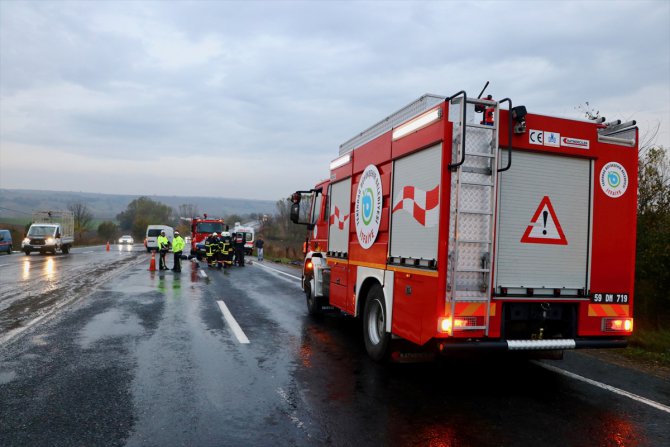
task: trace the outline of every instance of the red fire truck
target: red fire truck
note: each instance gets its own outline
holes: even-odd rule
[[[337,158],[330,164],[330,179],[292,196],[291,220],[309,227],[309,243],[303,271],[303,286],[310,315],[334,308],[363,320],[365,349],[376,361],[399,355],[391,346],[397,341],[435,353],[450,353],[474,350],[526,351],[541,354],[561,354],[565,349],[625,347],[633,326],[632,311],[635,251],[638,130],[634,123],[575,120],[528,113],[524,106],[513,107],[511,99],[473,98],[463,91],[448,97],[427,94],[342,144]],[[483,120],[476,111],[487,111]]]
[[[227,229],[223,219],[217,218],[208,218],[208,214],[204,214],[203,217],[198,216],[191,219],[191,256],[195,256],[199,260],[205,256],[205,240],[210,234],[215,233],[220,234]]]

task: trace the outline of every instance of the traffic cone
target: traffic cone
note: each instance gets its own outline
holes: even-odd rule
[[[152,255],[151,257],[149,271],[156,271],[155,258],[155,251],[152,251]]]
[[[109,240],[106,245],[106,251],[110,251],[110,245]]]

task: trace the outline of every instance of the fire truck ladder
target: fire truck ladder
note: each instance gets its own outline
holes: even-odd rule
[[[458,320],[454,319],[454,330],[483,330],[487,336],[489,332],[492,271],[493,239],[497,181],[499,104],[496,100],[468,98],[466,92],[462,91],[449,98],[450,115],[455,114],[452,153],[455,159],[449,166],[452,171],[450,211],[450,223],[449,264],[447,276],[447,301],[450,305],[452,319],[456,314],[457,303],[484,304],[486,308],[485,316],[458,316]],[[473,105],[479,109],[485,109],[481,123],[474,119]],[[493,112],[493,120],[487,122],[486,114]],[[470,120],[465,112],[470,108]]]

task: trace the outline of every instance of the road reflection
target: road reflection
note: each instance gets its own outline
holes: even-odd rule
[[[22,275],[22,280],[28,280],[30,277],[30,263],[29,259],[25,259],[23,262]]]
[[[45,263],[44,269],[44,273],[46,274],[47,279],[53,279],[55,272],[55,263],[53,258],[48,258]]]

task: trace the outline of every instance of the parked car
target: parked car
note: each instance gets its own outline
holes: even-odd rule
[[[11,254],[12,248],[12,239],[11,232],[8,230],[0,230],[0,252],[6,252],[7,254]]]
[[[132,236],[128,235],[123,235],[118,241],[119,244],[134,244],[134,240]]]

